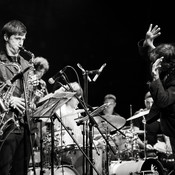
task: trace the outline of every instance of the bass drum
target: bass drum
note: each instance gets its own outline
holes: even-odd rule
[[[69,157],[71,157],[71,161],[74,168],[78,171],[80,175],[83,175],[83,156],[84,156],[80,150],[77,148],[76,148],[73,150],[68,152]],[[104,166],[105,155],[102,148],[101,147],[94,149],[94,147],[92,151],[93,161],[94,166],[99,173],[100,174],[102,174]],[[97,174],[94,169],[93,171],[93,175],[97,175]],[[85,157],[84,157],[84,161],[87,161]],[[85,167],[84,167],[85,169],[87,168]]]
[[[127,161],[113,161],[109,167],[109,175],[122,175],[137,174],[141,174],[158,175],[162,175],[164,174],[164,170],[162,164],[158,161],[155,159],[151,159],[150,157],[150,159],[134,161],[135,160]]]
[[[70,166],[66,165],[60,165],[62,166],[58,167],[54,173],[54,175],[80,175],[75,169]],[[50,173],[49,175],[51,175]]]

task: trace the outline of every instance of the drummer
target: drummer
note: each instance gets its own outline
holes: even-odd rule
[[[105,104],[109,104],[102,112],[99,117],[94,117],[97,123],[101,130],[101,128],[103,128],[102,131],[103,134],[107,134],[105,133],[111,134],[109,133],[117,128],[117,130],[118,129],[122,127],[125,123],[125,119],[119,115],[116,111],[116,96],[112,94],[109,94],[105,95],[103,103]],[[99,133],[97,129],[94,129],[94,136],[95,144],[98,146],[104,146],[106,144],[103,138],[101,136],[100,139],[95,140],[97,139],[95,138],[99,138]],[[103,118],[110,122],[112,125],[108,124],[108,128],[103,127],[103,121],[104,122]],[[110,141],[111,146],[117,147],[115,146],[117,146],[115,142],[111,136],[110,138],[109,137]],[[113,124],[116,128],[112,127],[112,126]],[[100,127],[101,125],[102,127]]]
[[[110,103],[108,107],[103,110],[103,114],[106,115],[104,114],[113,115],[120,115],[115,111],[116,103],[116,96],[112,94],[107,94],[104,98],[104,105],[106,103]]]

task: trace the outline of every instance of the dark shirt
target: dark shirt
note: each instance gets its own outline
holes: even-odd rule
[[[7,80],[12,80],[13,77],[18,73],[26,68],[30,66],[29,62],[24,59],[23,57],[19,56],[17,62],[10,57],[4,52],[1,51],[0,54],[0,91],[4,84],[6,84]],[[23,79],[22,76],[17,79],[16,82],[14,90],[13,90],[11,95],[13,95],[19,97],[24,97],[24,91],[22,78],[27,88],[27,84],[28,76],[29,71],[26,71],[23,75]],[[36,132],[37,130],[36,124],[34,123],[32,118],[30,118],[30,126],[31,132]],[[21,130],[20,127],[15,129],[15,132],[19,132],[23,131],[23,125],[24,127],[23,120],[18,121],[21,123]],[[10,111],[18,117],[19,116],[18,112],[11,108],[10,107]]]
[[[158,135],[162,134],[160,126],[160,122],[159,121],[155,121],[153,122],[145,125],[146,131],[146,137],[147,143],[152,145],[153,146],[157,141],[157,139]],[[138,127],[139,129],[144,131],[144,128],[143,117],[139,117],[141,118],[138,118],[134,120],[133,121],[133,125]],[[144,141],[144,134],[139,134],[139,138],[143,141]],[[146,115],[145,116],[146,118]]]

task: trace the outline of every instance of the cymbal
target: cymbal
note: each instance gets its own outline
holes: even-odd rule
[[[144,130],[138,130],[134,131],[134,133],[139,134],[144,134]]]
[[[106,131],[110,131],[109,132],[116,129],[116,128],[118,129],[122,127],[126,122],[125,118],[124,118],[119,115],[104,115],[100,116],[94,116],[95,121],[97,122],[98,126],[101,131],[106,133]]]
[[[149,110],[145,110],[138,113],[139,114],[134,115],[131,117],[126,120],[129,121],[140,117],[148,114],[149,112]]]

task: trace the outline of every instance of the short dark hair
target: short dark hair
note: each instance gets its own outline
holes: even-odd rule
[[[9,38],[11,35],[23,35],[27,33],[27,31],[26,27],[21,21],[17,20],[12,20],[10,21],[4,25],[1,31],[2,37],[5,33]]]

